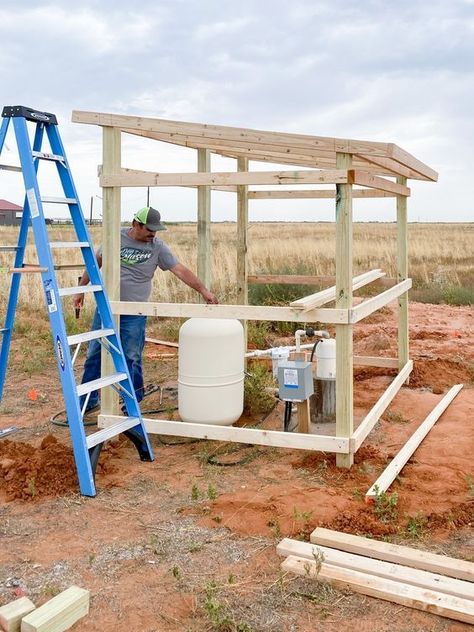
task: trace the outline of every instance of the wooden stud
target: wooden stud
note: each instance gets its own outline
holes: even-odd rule
[[[363,366],[371,366],[385,368],[398,368],[398,358],[388,358],[372,356],[354,356],[353,363],[354,365]]]
[[[89,591],[76,586],[71,587],[54,597],[44,604],[23,618],[21,625],[21,632],[62,632],[70,628],[72,625],[89,612],[89,603],[90,595]]]
[[[462,389],[464,385],[460,384],[452,387],[448,392],[426,418],[385,469],[366,493],[366,499],[373,499],[379,494],[385,492],[389,487],[431,429],[449,405]]]
[[[405,366],[394,379],[384,393],[372,408],[364,419],[352,435],[351,440],[353,443],[353,448],[356,452],[375,425],[409,376],[413,368],[413,363],[410,359]]]
[[[352,209],[352,184],[336,184],[336,308],[352,310],[352,246],[353,242]],[[353,433],[353,338],[352,325],[336,325],[336,437],[351,437]],[[347,153],[339,153],[335,158],[338,169],[347,170],[351,168],[351,155]],[[353,453],[336,456],[337,467],[350,468],[353,463]]]
[[[256,275],[248,275],[248,282],[252,284],[288,284],[311,285],[320,286],[335,283],[336,277],[334,276],[322,276],[300,275],[271,275],[260,274]],[[382,277],[374,280],[374,283],[389,287],[393,286],[397,283],[396,279],[387,277]]]
[[[407,212],[407,198],[404,196],[397,196],[397,280],[399,284],[408,278],[408,235]],[[409,332],[408,309],[408,290],[398,297],[398,348],[399,370],[405,365],[409,358]],[[396,181],[402,185],[406,185],[406,178],[400,176]]]
[[[248,206],[247,185],[237,185],[237,216],[236,273],[237,291],[236,300],[237,304],[248,305]],[[249,161],[245,158],[238,158],[237,163],[238,172],[248,172]],[[247,348],[247,324],[245,320],[241,320],[244,330],[244,352]]]
[[[349,449],[349,439],[341,437],[297,433],[272,430],[265,430],[250,428],[204,424],[167,420],[144,418],[146,433],[180,437],[189,437],[202,439],[234,442],[294,449],[313,450],[335,453],[347,453]],[[99,427],[104,428],[118,423],[124,419],[120,416],[100,415],[98,421]]]
[[[395,183],[362,170],[348,170],[348,182],[355,184],[393,193],[398,194],[396,195],[410,196],[410,189],[403,185]]]
[[[280,565],[283,571],[290,572],[310,578],[325,581],[340,589],[349,589],[355,592],[374,597],[467,623],[474,624],[474,601],[453,596],[431,590],[357,571],[334,566],[324,563],[320,565],[311,560],[290,556]]]
[[[343,169],[329,170],[266,171],[240,172],[182,173],[150,172],[132,169],[122,169],[112,174],[102,171],[100,178],[101,186],[116,187],[145,187],[149,186],[158,187],[162,186],[171,187],[202,185],[208,186],[219,185],[281,185],[347,183],[347,171]]]
[[[302,323],[311,322],[334,323],[349,323],[350,312],[346,309],[320,308],[305,312],[288,307],[270,306],[235,305],[209,305],[174,303],[166,303],[111,301],[112,313],[119,314],[137,314],[150,316],[175,317],[221,318],[286,321]]]
[[[365,300],[357,306],[353,308],[352,312],[351,323],[357,323],[366,317],[394,300],[399,296],[407,292],[412,286],[412,279],[406,279],[389,289],[374,297]]]
[[[279,191],[275,190],[264,191],[260,190],[256,191],[249,191],[248,194],[249,199],[261,200],[262,199],[313,199],[322,198],[333,199],[337,196],[333,189],[327,190],[319,189],[321,190],[301,190]],[[388,192],[375,189],[353,189],[353,198],[369,198],[396,197],[395,193]]]
[[[120,251],[121,203],[121,188],[104,186],[102,193],[103,201],[102,248],[102,275],[109,300],[120,300]],[[119,173],[121,165],[121,130],[113,127],[103,127],[103,164],[102,171],[104,175]],[[119,396],[112,388],[108,387],[101,390],[101,413],[117,413],[119,409]],[[109,375],[115,372],[112,356],[103,348],[101,366],[102,375]],[[117,316],[116,321],[117,333],[119,333],[119,319]]]
[[[4,632],[20,632],[21,621],[23,617],[35,610],[35,605],[31,600],[26,597],[22,597],[18,599],[6,604],[0,608],[0,629]]]
[[[313,294],[296,300],[290,303],[291,307],[305,310],[313,309],[336,299],[336,286],[331,287]],[[362,274],[352,279],[351,284],[352,292],[386,275],[382,270],[377,269]]]
[[[449,577],[439,574],[371,558],[363,555],[358,555],[326,546],[318,545],[288,538],[284,538],[277,546],[277,552],[281,557],[295,556],[313,561],[318,558],[330,565],[354,570],[424,588],[467,599],[474,599],[474,584],[466,581]]]
[[[198,186],[198,214],[197,235],[198,239],[197,270],[198,276],[208,288],[211,286],[211,196],[210,187],[206,186]],[[198,149],[198,172],[210,172],[210,152],[206,149]],[[204,298],[200,297],[200,303],[204,302]]]
[[[311,533],[310,538],[311,543],[325,546],[377,559],[395,563],[472,582],[474,581],[474,563],[400,545],[385,542],[335,531],[319,527]]]

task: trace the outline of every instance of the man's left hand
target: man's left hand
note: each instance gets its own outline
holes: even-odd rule
[[[202,291],[202,295],[205,300],[207,304],[218,304],[218,300],[216,296],[211,292],[208,290]]]

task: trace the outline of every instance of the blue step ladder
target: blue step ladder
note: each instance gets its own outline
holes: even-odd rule
[[[0,168],[22,172],[26,193],[17,247],[1,247],[0,251],[15,251],[15,257],[5,323],[0,330],[0,402],[2,398],[21,278],[24,272],[35,271],[41,276],[65,405],[81,494],[88,496],[96,496],[95,473],[102,446],[105,441],[121,433],[125,434],[135,445],[142,461],[153,461],[153,453],[146,431],[110,306],[105,290],[89,233],[83,215],[59,132],[55,114],[37,111],[23,106],[5,106],[2,112],[2,124],[0,128],[0,157],[2,152],[10,121],[13,125],[21,167],[0,166]],[[126,416],[114,425],[86,436],[84,428],[83,418],[91,392],[110,385],[120,394],[126,411]],[[67,334],[61,299],[82,292],[93,293],[102,324],[102,329],[71,335]],[[115,373],[83,384],[76,384],[74,366],[79,344],[97,339],[112,357]],[[90,282],[87,286],[59,288],[52,255],[56,249],[75,248],[81,251]],[[50,242],[43,210],[43,203],[59,203],[68,207],[78,241],[66,242]],[[41,161],[52,161],[56,168],[65,198],[41,197],[37,174]],[[24,264],[24,259],[30,223],[34,236],[39,266],[33,270]],[[42,149],[45,132],[52,153],[45,153]],[[34,132],[32,146],[27,122],[33,123]]]

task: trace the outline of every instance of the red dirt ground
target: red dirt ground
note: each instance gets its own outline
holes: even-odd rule
[[[10,375],[0,413],[0,429],[16,424],[21,430],[0,442],[0,606],[25,593],[39,604],[74,583],[92,590],[91,614],[76,625],[75,630],[213,631],[343,631],[355,627],[365,632],[465,631],[470,626],[377,600],[324,588],[307,579],[280,575],[275,545],[284,536],[306,539],[317,525],[393,541],[474,561],[474,465],[474,309],[411,304],[411,355],[416,363],[408,386],[403,387],[356,455],[354,465],[349,471],[338,469],[331,454],[207,442],[152,438],[157,458],[153,464],[141,463],[127,440],[111,441],[101,456],[97,476],[98,495],[94,500],[78,496],[74,463],[66,429],[50,424],[49,417],[63,406],[52,366],[33,378]],[[389,491],[398,497],[393,511],[365,504],[363,495],[451,385],[466,384],[409,461]],[[387,308],[355,327],[355,355],[395,356],[396,328],[393,309]],[[390,370],[360,367],[355,374],[354,392],[356,424],[364,416],[390,382]],[[147,379],[168,380],[176,363],[172,358],[157,357],[173,350],[149,346],[147,354]],[[263,423],[263,427],[281,427],[281,404]],[[144,401],[146,409],[159,407],[154,395]],[[42,395],[34,402],[27,395],[32,387]]]

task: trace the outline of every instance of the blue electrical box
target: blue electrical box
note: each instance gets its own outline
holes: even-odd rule
[[[302,361],[287,361],[279,364],[278,369],[279,397],[284,401],[292,401],[301,402],[306,400],[314,393],[314,389],[312,371],[312,366],[310,362]]]

